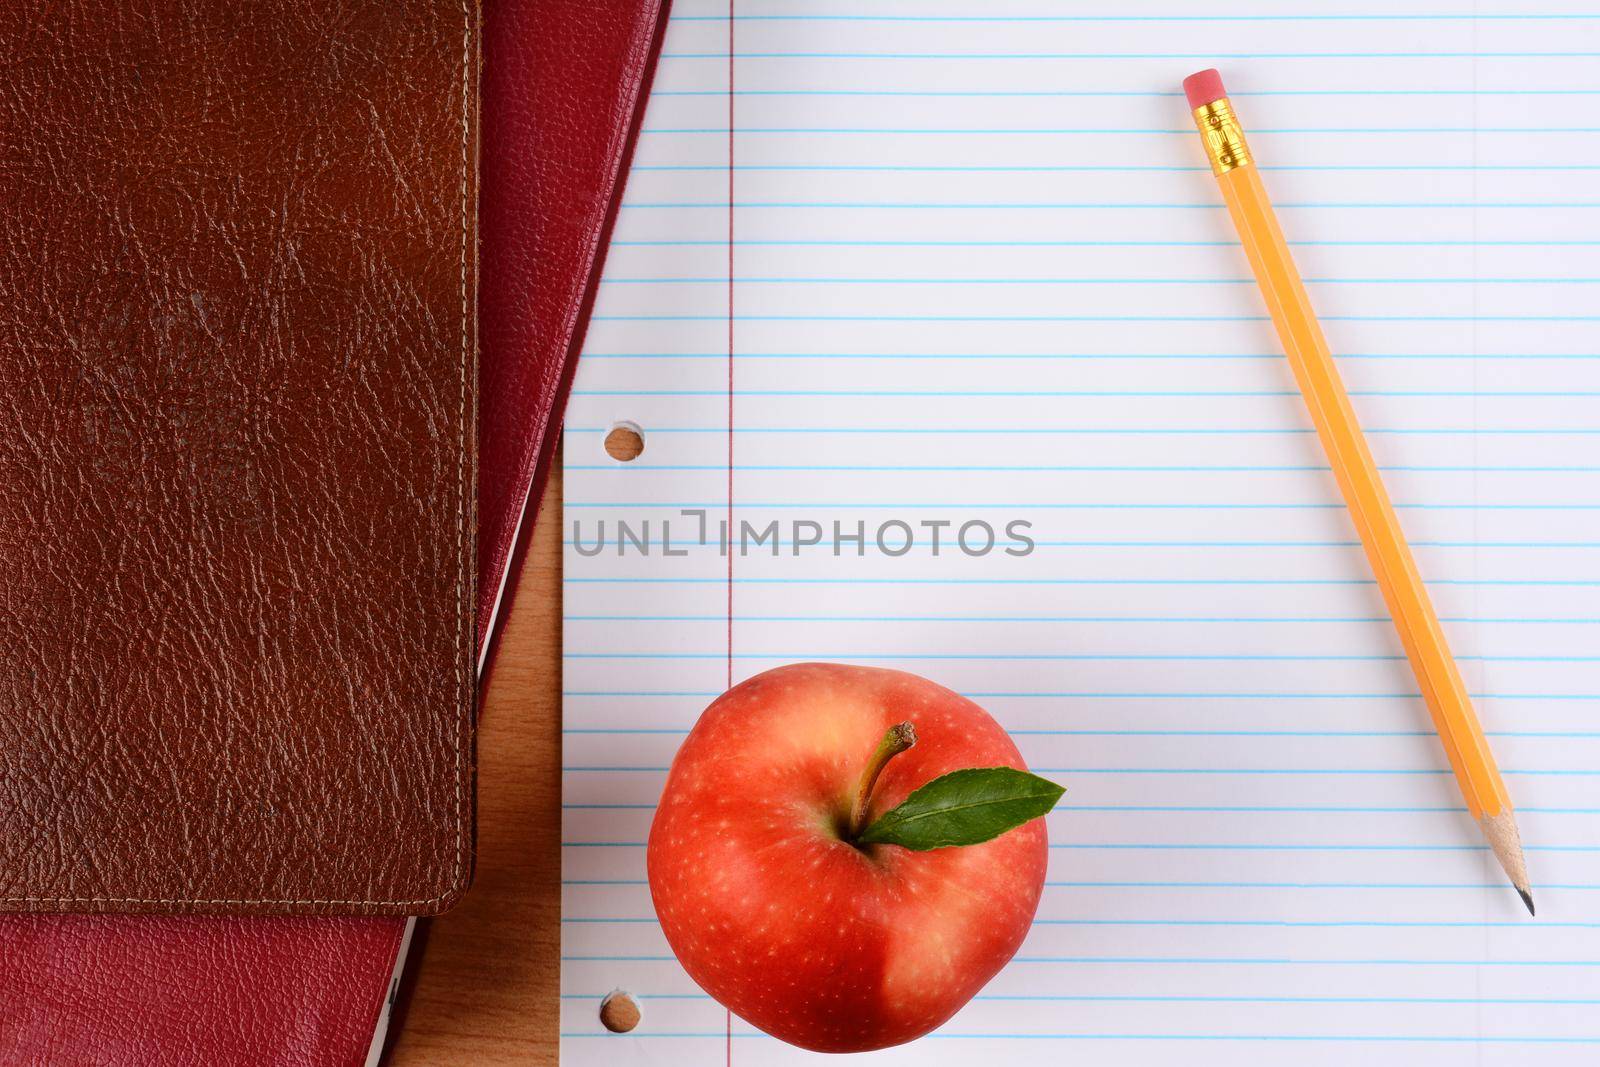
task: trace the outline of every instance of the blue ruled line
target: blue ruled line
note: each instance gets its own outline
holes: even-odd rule
[[[976,1001],[1017,1002],[1150,1003],[1327,1004],[1426,1004],[1449,1005],[1600,1005],[1600,998],[1534,997],[1470,997],[1294,995],[1230,996],[1195,994],[1166,995],[1070,994],[1018,994],[980,993],[971,998]],[[632,994],[639,999],[655,1001],[677,1000],[710,1001],[711,997],[704,993],[669,993],[641,992],[636,990]],[[559,999],[600,1002],[609,992],[563,993]]]
[[[734,622],[1133,622],[1140,625],[1149,622],[1204,622],[1208,624],[1252,624],[1256,622],[1318,622],[1363,622],[1389,622],[1389,616],[1220,616],[1177,616],[1173,614],[1151,614],[1147,616],[1121,616],[1117,614],[1067,614],[1063,616],[1033,616],[1027,613],[1008,616],[985,616],[981,614],[848,614],[733,614]],[[726,614],[571,614],[562,618],[568,622],[726,622]],[[1600,625],[1600,617],[1554,617],[1540,620],[1535,617],[1441,616],[1437,621],[1469,624]]]
[[[1452,773],[1449,769],[1401,768],[1315,768],[1205,767],[1127,767],[1111,768],[1075,766],[1071,767],[1033,767],[1032,771],[1041,774],[1121,775],[1206,775],[1397,776],[1444,776]],[[567,765],[562,768],[564,773],[665,773],[670,769],[663,765],[620,766],[616,765]],[[1501,768],[1502,774],[1536,776],[1600,776],[1600,769],[1529,769]]]
[[[733,89],[733,97],[763,98],[770,97],[957,99],[1139,99],[1143,100],[1182,99],[1183,91],[1124,89],[1037,89],[1015,90],[979,89],[899,89],[810,87],[789,89]],[[1424,98],[1525,96],[1534,97],[1582,97],[1600,95],[1600,89],[1483,88],[1479,89],[1416,89],[1364,87],[1343,89],[1283,89],[1230,91],[1229,98],[1301,98],[1305,97]],[[665,98],[728,97],[728,89],[690,90],[656,89],[651,95]],[[1581,165],[1509,164],[1462,164],[1459,169],[1582,169]],[[1353,164],[1350,169],[1407,169],[1405,165]],[[734,171],[772,169],[764,165],[734,163]],[[692,169],[727,170],[727,163],[716,165],[685,165]],[[1260,170],[1285,169],[1271,164],[1258,166]],[[1186,170],[1209,171],[1209,166],[1190,166]],[[652,169],[673,169],[670,164]]]
[[[1458,13],[1262,14],[1216,15],[1046,15],[1006,16],[843,14],[832,13],[778,14],[736,14],[672,15],[672,22],[728,22],[847,22],[996,24],[1019,23],[1219,23],[1328,22],[1379,22],[1498,21],[1593,20],[1600,15],[1579,13],[1523,13],[1501,14]],[[1149,94],[1182,97],[1183,92]]]
[[[970,1033],[935,1031],[924,1036],[921,1040],[987,1040],[1110,1041],[1127,1042],[1150,1041],[1241,1042],[1322,1042],[1430,1044],[1435,1043],[1513,1045],[1521,1044],[1582,1045],[1600,1043],[1600,1037],[1553,1037],[1380,1035],[1228,1034],[1206,1033],[1183,1034],[1143,1033],[1019,1033]],[[740,1039],[776,1041],[760,1031],[634,1031],[628,1033],[629,1039],[702,1039],[720,1041]],[[596,1038],[615,1041],[618,1036],[603,1029],[595,1031],[561,1031],[560,1038]]]
[[[1209,889],[1338,890],[1416,890],[1433,892],[1442,890],[1505,891],[1505,882],[1445,883],[1308,882],[1226,881],[1209,882],[1202,881],[1046,881],[1046,888],[1069,888]],[[1600,890],[1600,884],[1566,884],[1534,883],[1532,889],[1572,891]]]
[[[1126,804],[1078,804],[1062,803],[1054,810],[1061,813],[1076,811],[1116,814],[1195,814],[1199,813],[1248,814],[1457,814],[1467,811],[1464,806],[1340,806],[1318,805],[1148,805]],[[563,810],[654,810],[658,805],[651,803],[583,803],[562,803]],[[1515,810],[1525,813],[1591,815],[1600,813],[1600,807],[1558,807],[1521,805]],[[1429,731],[1397,731],[1392,734],[1376,734],[1372,736],[1434,736]],[[1051,731],[1010,730],[1011,735],[1021,735]],[[644,732],[687,733],[683,730],[667,731],[634,731],[618,730],[619,733]],[[569,730],[568,733],[603,733],[612,731]],[[1600,737],[1600,733],[1585,733],[1583,737]],[[1177,735],[1188,736],[1190,731],[1174,731]],[[1491,731],[1490,736],[1505,736]],[[1080,731],[1084,733],[1100,733],[1100,731]]]
[[[795,427],[737,426],[737,434],[822,434],[836,436],[861,435],[1015,436],[1052,435],[1127,436],[1212,436],[1307,435],[1316,432],[1310,427],[1227,428],[1217,427],[1142,427],[1128,428],[1092,427],[989,427],[983,428],[914,426],[910,427]],[[1366,435],[1584,436],[1600,434],[1600,427],[1522,427],[1508,428],[1486,427],[1364,427]],[[729,434],[728,426],[650,426],[650,434]],[[571,434],[609,434],[613,427],[568,426],[564,432]],[[717,507],[725,506],[726,501],[718,501]]]
[[[1057,210],[1220,210],[1226,206],[1218,199],[1187,202],[1060,201],[1023,202],[1019,201],[926,202],[912,201],[733,201],[623,201],[623,210],[711,209],[725,212],[729,210],[911,210],[915,211],[968,210],[1034,211]],[[1600,209],[1600,201],[1484,201],[1375,201],[1343,202],[1287,201],[1274,205],[1279,209],[1336,210],[1381,209],[1417,210],[1456,209]],[[1049,133],[1053,134],[1156,133],[1193,135],[1193,130],[895,130],[868,129],[852,130],[782,130],[738,129],[735,133],[775,133],[844,132],[871,134],[914,133],[995,134]],[[1331,130],[1303,131],[1251,131],[1293,133],[1321,132],[1334,133],[1371,132],[1386,133],[1471,132],[1399,129],[1371,131]],[[727,133],[727,129],[683,130],[662,129],[644,132],[669,133]],[[1600,127],[1548,131],[1567,133],[1600,133]],[[1532,132],[1507,130],[1481,130],[1476,132]]]
[[[1107,315],[827,315],[814,314],[736,314],[731,317],[734,322],[925,322],[948,323],[1055,323],[1078,322],[1122,323],[1223,323],[1268,322],[1271,317],[1259,315],[1165,315],[1143,314]],[[1600,315],[1322,315],[1323,322],[1518,322],[1575,323],[1600,322]],[[731,316],[724,314],[653,314],[599,314],[591,316],[591,321],[636,322],[727,322]]]
[[[989,247],[1002,248],[1027,247],[1237,247],[1237,241],[1140,239],[1110,240],[1106,239],[1008,240],[980,239],[945,240],[931,239],[826,239],[743,238],[732,241],[733,246],[901,247]],[[1419,239],[1343,239],[1339,240],[1287,240],[1291,247],[1540,247],[1600,245],[1600,239],[1507,239],[1503,240]],[[727,247],[727,240],[681,239],[619,239],[611,243],[620,246],[704,246]]]
[[[1028,173],[1127,172],[1198,173],[1209,172],[1209,166],[1148,164],[961,165],[859,164],[835,163],[779,164],[736,164],[731,168],[736,172],[875,172],[898,173]],[[1286,164],[1258,165],[1260,171],[1311,172],[1555,172],[1600,170],[1600,166],[1577,164],[1469,164],[1419,163],[1411,164]],[[738,93],[734,95],[846,97],[1042,97],[1171,95],[1154,93],[994,92],[902,92],[794,90]],[[633,171],[725,173],[729,168],[726,163],[707,164],[655,164],[633,165]],[[1527,90],[1515,95],[1600,95],[1600,90],[1572,91]],[[1413,92],[1375,90],[1332,95],[1423,95],[1426,91]],[[726,96],[726,92],[713,90],[701,92],[657,92],[661,96]]]
[[[1391,929],[1529,929],[1529,924],[1524,920],[1406,921],[1396,920],[1219,920],[1191,919],[1127,919],[1036,918],[1031,921],[1034,926],[1125,927],[1262,928],[1301,929]],[[655,917],[563,917],[560,922],[572,925],[617,925],[658,924]],[[1546,920],[1538,924],[1539,929],[1600,929],[1600,922]],[[1072,998],[1041,997],[1036,999],[1076,999]],[[1597,998],[1589,1003],[1600,1003]]]
[[[770,59],[974,60],[1100,60],[1111,61],[1177,59],[1206,61],[1239,59],[1248,60],[1280,59],[1477,59],[1518,58],[1544,60],[1568,58],[1600,58],[1600,51],[1574,51],[1521,52],[1459,51],[1422,52],[1412,51],[1316,52],[1245,52],[1241,53],[1195,52],[1191,53],[1059,52],[990,53],[976,52],[777,52],[736,51],[735,58],[739,60]],[[728,60],[727,50],[705,52],[662,52],[662,60],[704,59]]]
[[[1050,586],[1209,587],[1361,587],[1376,584],[1374,579],[1149,579],[1115,578],[1004,579],[1000,578],[862,578],[845,576],[824,578],[736,577],[731,582],[735,585],[777,585],[1010,586]],[[728,579],[690,577],[660,578],[631,576],[627,577],[565,577],[563,583],[573,585],[728,585]],[[1596,580],[1429,579],[1430,586],[1493,587],[1551,587],[1586,588],[1600,585]]]
[[[1255,1042],[1427,1043],[1515,1045],[1521,1044],[1584,1045],[1600,1043],[1600,1037],[1404,1035],[1359,1035],[1249,1034],[1077,1033],[970,1033],[935,1031],[924,1036],[921,1040],[1025,1040]],[[703,1039],[719,1041],[741,1039],[772,1041],[777,1040],[762,1032],[726,1031],[635,1031],[626,1035],[631,1039]],[[615,1041],[618,1035],[602,1029],[595,1031],[561,1031],[560,1038],[596,1038]],[[597,959],[601,957],[569,957],[575,959]]]
[[[885,652],[853,653],[834,651],[815,652],[759,651],[731,653],[735,660],[852,661],[923,660],[1001,662],[1010,661],[1076,662],[1401,662],[1407,657],[1397,654],[1280,654],[1258,653],[1026,653]],[[562,653],[565,660],[722,660],[730,655],[725,651],[706,652],[579,651]],[[1453,657],[1459,662],[1514,663],[1600,663],[1600,655],[1497,655],[1463,654]]]
[[[1083,843],[1051,843],[1048,847],[1053,850],[1164,851],[1287,852],[1365,852],[1425,854],[1430,853],[1481,853],[1490,851],[1488,845],[1433,845],[1256,843],[1119,843],[1087,842]],[[617,848],[640,849],[647,847],[644,841],[562,841],[561,848]],[[1600,846],[1525,845],[1524,851],[1545,852],[1585,853],[1600,852]]]
[[[1084,956],[1018,956],[1014,957],[1016,963],[1041,964],[1055,964],[1172,965],[1177,964],[1272,965],[1388,966],[1541,967],[1600,967],[1600,960],[1527,960],[1493,959],[1405,958],[1351,958],[1234,957],[1220,956],[1167,957],[1126,956],[1122,957]]]
[[[1407,700],[1420,699],[1419,692],[1250,692],[1246,691],[1218,692],[1190,691],[1155,692],[1079,691],[983,691],[962,694],[973,699],[1168,699],[1181,700],[1214,699],[1242,700],[1253,699],[1286,700]],[[723,690],[615,690],[563,690],[563,697],[717,697]],[[1600,700],[1600,693],[1471,693],[1473,700],[1582,701]]]
[[[732,471],[794,472],[1003,473],[1314,473],[1331,471],[1327,464],[1185,465],[982,465],[778,464],[735,463]],[[1468,466],[1403,464],[1378,466],[1379,471],[1392,472],[1492,474],[1499,473],[1600,473],[1600,466],[1574,465],[1519,466],[1493,465]],[[564,470],[593,471],[616,474],[695,471],[724,472],[730,469],[728,464],[662,464],[634,461],[625,465],[614,462],[597,464],[567,463]],[[626,391],[593,391],[574,392],[573,395],[655,395]],[[1564,396],[1590,395],[1575,391]],[[726,396],[726,391],[703,394]],[[1180,542],[1160,542],[1168,547]],[[1469,543],[1474,547],[1483,547],[1483,543]]]
[[[1012,736],[1211,737],[1279,737],[1368,738],[1424,737],[1435,736],[1432,730],[1312,730],[1252,729],[1078,729],[1012,728],[1007,731]],[[1289,808],[1243,808],[1131,807],[1123,805],[1091,806],[1064,804],[1062,808],[1077,808],[1097,810],[1181,811],[1192,810],[1233,811],[1341,811],[1346,810],[1389,811],[1458,810],[1453,808],[1339,808],[1317,807]],[[562,734],[581,735],[638,735],[683,736],[689,731],[685,728],[603,727],[563,728]],[[1537,739],[1600,739],[1600,731],[1525,731],[1485,731],[1486,736]],[[1571,809],[1543,809],[1574,812],[1592,810],[1600,814],[1600,809]],[[1540,810],[1522,806],[1521,811]]]
[[[738,360],[896,360],[959,360],[964,363],[985,360],[1282,360],[1282,355],[1270,352],[1131,352],[739,352]],[[1458,352],[1380,352],[1376,354],[1345,352],[1337,357],[1342,364],[1351,360],[1471,360],[1475,362],[1493,362],[1497,360],[1600,360],[1595,352],[1574,352],[1570,354],[1548,354],[1544,352],[1481,352],[1475,355]],[[727,352],[583,352],[585,360],[728,360]]]
[[[1295,390],[1011,390],[819,390],[739,389],[732,392],[734,397],[947,398],[1118,398],[1139,397],[1162,398],[1277,398],[1301,395]],[[1600,390],[1536,391],[1487,390],[1363,390],[1349,390],[1349,396],[1412,398],[1507,398],[1562,399],[1600,396]],[[582,389],[571,392],[575,396],[726,397],[728,390]],[[644,465],[630,465],[626,468],[613,463],[604,469],[647,469]],[[802,467],[777,468],[748,467],[744,469],[818,469]],[[833,469],[875,469],[871,468],[843,467]]]
[[[1034,285],[1068,286],[1075,285],[1255,285],[1254,278],[1074,277],[1004,277],[961,278],[742,276],[731,279],[738,285],[920,285],[1003,286]],[[1400,278],[1326,277],[1306,277],[1301,280],[1309,284],[1405,285],[1414,284],[1451,285],[1551,285],[1600,283],[1600,278],[1590,277],[1499,278],[1489,277],[1404,277]],[[659,277],[605,277],[606,285],[727,285],[730,280],[725,276],[663,276]],[[1198,395],[1217,395],[1201,390]]]
[[[1221,881],[1047,881],[1044,886],[1049,889],[1156,889],[1305,890],[1421,891],[1425,892],[1452,891],[1505,891],[1505,882],[1446,883],[1308,882]],[[577,887],[638,887],[648,885],[646,879],[562,879],[561,885]],[[1534,882],[1531,888],[1537,891],[1600,891],[1600,884],[1586,883],[1556,883]]]
[[[1036,616],[846,615],[750,615],[735,613],[735,622],[914,622],[1031,624],[1044,623],[1206,624],[1289,623],[1316,624],[1339,623],[1369,624],[1390,622],[1389,616]],[[565,622],[725,622],[725,614],[646,615],[566,615]],[[1600,617],[1542,617],[1440,616],[1441,622],[1465,624],[1585,624],[1600,624]]]
[[[601,697],[606,698],[629,697],[653,698],[678,697],[715,697],[721,695],[722,690],[562,690],[562,697]]]
[[[824,360],[949,360],[968,361],[995,360],[1250,360],[1282,360],[1281,353],[986,353],[924,353],[854,352],[832,353],[766,352],[739,352],[736,358],[741,361],[775,359]],[[1553,354],[1543,353],[1341,353],[1336,356],[1339,361],[1364,360],[1459,360],[1482,361],[1507,360],[1600,360],[1598,353]],[[727,352],[660,353],[656,352],[586,352],[582,355],[585,360],[608,359],[727,360]]]
[[[1169,502],[1155,503],[1138,501],[1052,502],[1027,501],[1015,502],[880,501],[875,502],[813,500],[783,501],[739,500],[741,509],[777,508],[782,509],[806,508],[848,510],[935,509],[960,510],[1090,510],[1113,509],[1148,510],[1344,510],[1345,504],[1329,501],[1270,503],[1244,502]],[[1522,504],[1482,502],[1443,503],[1395,502],[1396,510],[1495,510],[1584,511],[1600,510],[1600,503]],[[725,501],[601,501],[569,500],[564,503],[569,508],[610,509],[708,509],[724,507]]]

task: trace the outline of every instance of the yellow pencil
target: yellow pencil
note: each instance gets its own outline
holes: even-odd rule
[[[1511,801],[1364,437],[1217,72],[1208,69],[1186,78],[1183,85],[1224,199],[1351,516],[1471,815],[1478,820],[1490,847],[1532,915],[1534,909],[1523,851]]]

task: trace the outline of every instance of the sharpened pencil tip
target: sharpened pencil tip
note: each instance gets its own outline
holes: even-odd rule
[[[1531,892],[1519,888],[1517,892],[1526,906],[1531,916],[1536,915],[1534,903]]]

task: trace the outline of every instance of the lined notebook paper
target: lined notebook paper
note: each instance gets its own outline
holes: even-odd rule
[[[975,698],[1012,731],[1032,768],[1069,786],[1050,822],[1051,868],[1036,924],[1016,960],[932,1037],[862,1062],[1247,1062],[1461,1064],[1591,1063],[1600,1051],[1600,607],[1600,9],[1403,1],[1369,5],[1229,3],[1220,16],[1181,15],[1190,5],[760,0],[678,3],[567,420],[562,1057],[570,1064],[796,1064],[816,1059],[756,1032],[699,992],[676,963],[652,916],[642,846],[672,752],[704,706],[730,683],[785,662],[819,658],[911,669]],[[1222,70],[1517,804],[1540,913],[1529,922],[1469,821],[1206,166],[1178,82],[1210,64]],[[632,1036],[605,1034],[595,1007],[614,988],[636,995],[644,1018]],[[611,460],[601,442],[619,421],[642,428],[646,451],[631,464]],[[952,534],[982,520],[1001,538],[989,553],[952,552]],[[648,521],[652,551],[616,550],[617,524]],[[738,554],[737,530],[776,521],[777,540]],[[1021,520],[1035,549],[1007,555],[1004,525]],[[868,540],[831,551],[833,523]],[[718,525],[732,519],[736,550],[722,553]],[[925,523],[949,522],[935,556]]]

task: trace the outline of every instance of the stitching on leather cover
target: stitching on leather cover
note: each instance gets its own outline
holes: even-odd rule
[[[461,315],[461,399],[458,442],[458,532],[457,555],[459,566],[457,581],[458,609],[457,615],[458,647],[456,678],[458,697],[463,709],[463,725],[457,730],[454,741],[454,774],[456,782],[455,817],[457,846],[455,870],[448,888],[425,903],[433,904],[461,888],[465,866],[466,828],[462,818],[463,787],[462,764],[463,735],[470,725],[473,708],[463,680],[462,663],[470,654],[467,620],[468,604],[466,568],[476,564],[465,557],[467,514],[466,502],[468,489],[466,429],[469,399],[468,366],[475,348],[471,338],[471,314],[468,290],[467,263],[469,244],[469,209],[468,200],[471,80],[471,62],[472,0],[462,0],[463,28],[462,46],[461,175],[460,186],[461,236],[460,273]]]
[[[468,199],[470,168],[470,125],[471,85],[472,0],[462,0],[463,30],[462,42],[461,173],[460,187],[461,227],[460,283],[461,309],[461,403],[459,417],[458,451],[460,459],[458,472],[457,613],[458,649],[455,674],[458,697],[465,696],[462,663],[468,654],[467,595],[465,547],[467,519],[466,505],[467,491],[466,427],[469,401],[468,363],[473,352],[467,270],[470,230]],[[173,905],[256,905],[357,906],[423,906],[437,903],[460,889],[465,871],[466,828],[463,818],[462,741],[473,713],[470,700],[463,700],[463,721],[454,734],[456,861],[449,888],[432,898],[412,900],[334,899],[317,900],[261,898],[219,899],[99,897],[3,897],[0,902],[18,903],[78,904],[85,903]]]

